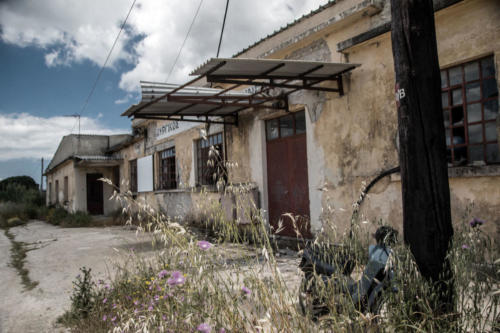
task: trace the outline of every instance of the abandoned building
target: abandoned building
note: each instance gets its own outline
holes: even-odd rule
[[[288,212],[300,216],[299,227],[306,236],[314,235],[330,222],[341,231],[348,226],[353,203],[357,201],[363,186],[385,171],[398,166],[397,112],[394,89],[395,79],[390,30],[390,0],[340,0],[330,2],[264,38],[228,59],[211,59],[193,71],[194,79],[181,86],[164,83],[141,82],[142,99],[122,114],[131,118],[134,136],[108,159],[100,161],[71,158],[71,168],[82,171],[96,163],[111,176],[118,165],[122,190],[130,190],[171,216],[184,217],[195,210],[203,189],[216,198],[214,171],[210,163],[209,147],[214,146],[224,160],[237,163],[238,167],[227,169],[227,181],[237,184],[247,184],[253,189],[250,196],[263,211],[269,224],[276,227],[279,219],[286,221],[281,235],[293,237],[294,233],[282,213]],[[442,86],[442,101],[447,144],[453,223],[461,223],[467,214],[489,221],[485,227],[490,233],[498,233],[500,202],[500,166],[498,101],[498,70],[500,63],[500,3],[495,0],[435,0],[435,20]],[[400,228],[402,224],[401,182],[398,173],[392,173],[374,184],[360,208],[362,219],[367,221],[382,220]],[[48,181],[54,189],[56,177],[48,174]],[[53,170],[64,162],[60,159],[48,167]],[[49,186],[48,201],[63,200],[53,197]],[[232,212],[232,218],[242,219],[237,209]],[[220,202],[229,206],[232,201],[222,197]],[[84,206],[73,204],[76,209]]]
[[[47,182],[46,201],[48,205],[56,205],[61,206],[72,212],[83,211],[96,215],[108,215],[119,208],[115,202],[107,200],[112,194],[114,189],[98,179],[105,177],[118,183],[120,178],[120,166],[123,162],[119,154],[114,154],[114,149],[133,138],[129,135],[74,135],[64,136],[45,172]]]

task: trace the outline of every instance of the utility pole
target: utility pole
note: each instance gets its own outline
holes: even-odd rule
[[[453,234],[451,216],[444,122],[441,104],[440,72],[437,51],[433,4],[433,0],[391,0],[392,23],[392,46],[396,79],[396,96],[398,111],[398,118],[403,209],[403,222],[404,240],[409,246],[423,277],[435,284],[439,298],[435,311],[446,312],[453,308],[453,294],[452,275],[446,256]]]
[[[42,156],[41,161],[41,177],[40,188],[40,192],[43,192],[43,178],[44,164],[44,160]]]

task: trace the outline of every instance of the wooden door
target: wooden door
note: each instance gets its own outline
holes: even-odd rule
[[[307,152],[304,111],[271,120],[266,122],[267,144],[267,170],[269,213],[270,223],[275,233],[279,226],[280,218],[282,222],[282,230],[276,233],[280,235],[297,237],[296,227],[303,237],[310,238],[311,234],[310,229],[307,160]],[[290,213],[299,217],[295,220],[296,226],[295,228],[292,219],[282,214]]]
[[[103,182],[97,179],[102,178],[102,174],[87,174],[86,180],[87,182],[87,210],[89,214],[96,215],[103,215]]]

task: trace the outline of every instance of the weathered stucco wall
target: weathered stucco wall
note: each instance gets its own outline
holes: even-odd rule
[[[352,205],[358,198],[363,186],[383,171],[398,165],[397,136],[397,112],[394,95],[394,72],[390,33],[383,34],[345,50],[343,54],[336,51],[338,43],[364,32],[368,29],[387,21],[387,2],[379,15],[359,17],[356,24],[334,24],[328,29],[312,31],[307,37],[302,38],[304,30],[320,25],[321,21],[334,16],[356,5],[356,1],[344,1],[309,19],[315,22],[301,23],[269,39],[240,55],[242,57],[260,57],[285,58],[360,63],[359,67],[344,79],[346,94],[340,97],[332,93],[322,95],[309,93],[296,94],[289,99],[295,109],[304,106],[308,113],[307,124],[307,145],[312,227],[316,231],[326,224],[334,225],[338,231],[345,230],[349,223],[352,211]],[[497,68],[497,84],[500,65],[500,2],[492,0],[471,0],[461,2],[437,12],[436,17],[439,58],[442,67],[458,64],[494,53]],[[244,166],[233,179],[256,182],[262,193],[261,200],[263,208],[267,209],[267,187],[265,153],[265,135],[263,121],[268,113],[264,111],[253,111],[253,117],[241,117],[240,128],[232,130],[232,141],[229,158]],[[500,203],[500,179],[495,171],[481,177],[454,177],[450,179],[453,218],[455,223],[460,223],[463,219],[461,212],[474,201],[471,214],[489,221],[487,230],[498,234]],[[372,221],[380,219],[401,229],[402,220],[400,183],[397,176],[384,178],[372,188],[361,208],[361,220]],[[249,173],[245,169],[248,164],[251,168]]]

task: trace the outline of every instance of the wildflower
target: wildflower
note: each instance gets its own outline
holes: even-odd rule
[[[136,314],[140,311],[137,309],[138,308],[134,309],[134,314]]]
[[[146,281],[145,283],[146,285],[150,285],[151,284],[150,281]]]
[[[465,244],[463,244],[462,247],[462,249],[468,249],[471,247],[469,245]]]
[[[203,333],[210,333],[211,331],[211,327],[207,323],[204,323],[200,324],[197,328],[197,330]]]
[[[162,318],[164,321],[167,319],[165,315],[163,315]]]
[[[102,319],[104,321],[108,320],[107,319],[107,315],[104,315]]]
[[[115,316],[110,320],[113,322],[118,318]]]
[[[245,286],[244,287],[243,285],[242,290],[244,294],[249,295],[251,294],[251,290]]]
[[[171,278],[168,279],[167,282],[170,286],[181,285],[185,282],[185,278],[182,274],[182,273],[178,271],[174,271],[171,275]]]
[[[159,301],[160,297],[160,296],[157,295],[154,297],[155,301]]]
[[[486,222],[485,221],[477,218],[473,218],[469,223],[469,225],[473,228],[474,228],[478,226],[482,225]]]
[[[112,307],[114,309],[118,306],[115,304],[113,304]]]
[[[158,278],[162,279],[163,278],[169,273],[165,270],[163,270],[158,273]]]
[[[139,304],[138,300],[136,300],[132,303],[135,305],[138,305]]]
[[[148,308],[149,311],[152,311],[153,310],[153,306],[151,304]]]
[[[107,302],[107,298],[104,298],[103,300],[103,304],[105,304]]]
[[[226,332],[224,328],[221,328],[219,331],[219,333],[225,333]]]
[[[200,249],[205,251],[211,248],[212,246],[213,245],[209,242],[204,240],[200,241],[197,242],[198,246]]]

